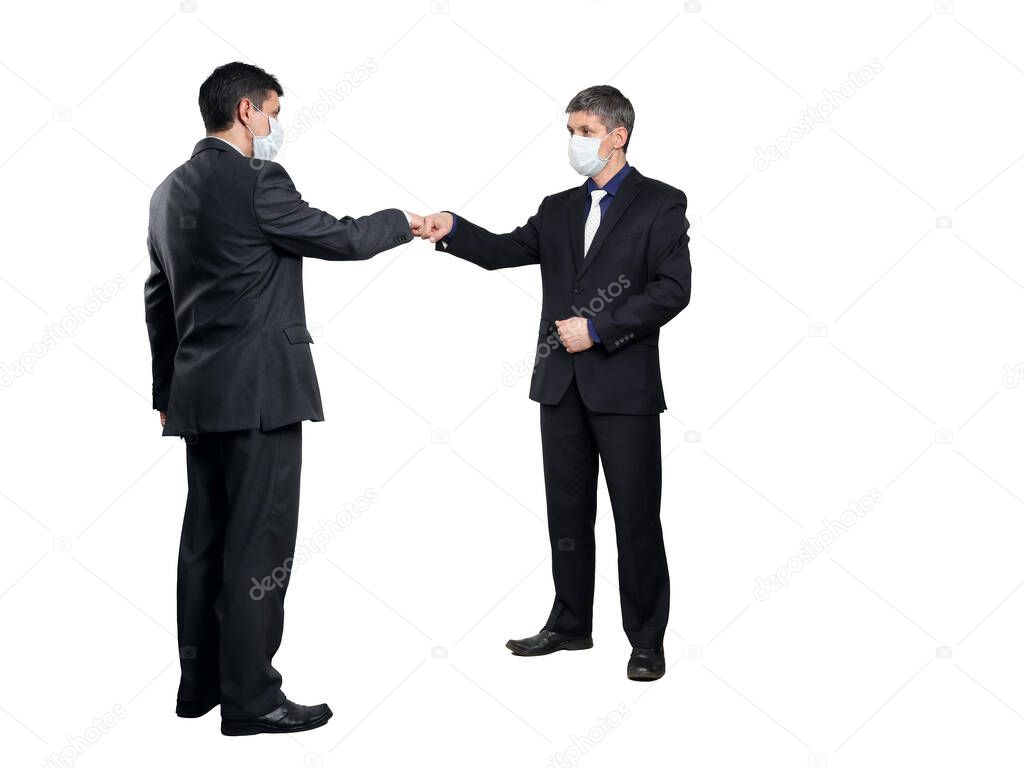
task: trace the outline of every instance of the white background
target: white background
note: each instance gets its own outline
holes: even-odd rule
[[[67,748],[65,765],[401,765],[615,766],[656,761],[707,766],[871,766],[1020,764],[1024,717],[1021,419],[1024,414],[1024,275],[1020,238],[1024,10],[1014,3],[857,2],[706,2],[690,13],[681,2],[373,3],[199,2],[193,11],[168,2],[18,3],[7,10],[0,38],[0,168],[2,364],[31,363],[0,390],[2,683],[0,729],[4,765],[37,766]],[[175,562],[186,489],[183,443],[163,437],[149,402],[149,356],[142,302],[149,193],[202,136],[197,87],[216,65],[238,59],[261,64],[285,83],[282,123],[291,128],[361,65],[375,68],[297,135],[280,157],[307,201],[341,216],[400,206],[421,212],[448,207],[497,232],[522,224],[545,195],[581,183],[567,164],[563,106],[581,87],[610,81],[632,99],[638,115],[628,159],[645,174],[684,189],[690,201],[693,302],[660,336],[669,411],[663,415],[664,525],[673,583],[667,677],[650,686],[625,679],[628,645],[620,626],[612,519],[602,484],[593,651],[515,659],[502,645],[541,627],[551,603],[537,405],[526,398],[541,288],[536,268],[488,273],[415,242],[360,264],[306,262],[307,309],[327,421],[306,425],[300,536],[327,538],[293,573],[279,667],[290,699],[330,704],[336,715],[327,727],[292,737],[222,738],[216,711],[201,720],[176,719]],[[881,69],[764,170],[754,158],[874,59]],[[796,572],[786,562],[873,488],[882,500]],[[49,349],[38,346],[49,325],[66,321],[75,332]],[[758,580],[776,573],[788,583],[757,599]],[[377,500],[352,515],[364,494]]]

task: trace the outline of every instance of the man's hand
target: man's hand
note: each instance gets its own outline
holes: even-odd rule
[[[162,427],[167,425],[166,424],[167,416],[166,412],[162,411],[159,412],[160,418],[160,423]]]
[[[557,320],[556,325],[559,338],[567,351],[574,354],[590,348],[594,343],[589,334],[588,323],[584,317],[575,316],[564,320]]]
[[[422,229],[424,220],[423,217],[408,211],[405,211],[410,220],[410,227],[413,235],[420,236]]]
[[[431,214],[423,218],[423,223],[419,231],[413,230],[413,234],[417,235],[423,239],[429,239],[430,243],[435,243],[445,238],[450,232],[454,223],[453,217],[450,213],[444,212],[439,213]]]

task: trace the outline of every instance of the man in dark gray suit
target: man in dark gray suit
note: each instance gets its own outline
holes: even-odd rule
[[[283,88],[273,76],[252,65],[233,63],[217,68],[200,87],[199,104],[207,132],[188,161],[174,170],[152,195],[148,238],[151,272],[145,284],[145,313],[152,353],[153,407],[160,411],[163,434],[181,436],[186,442],[188,492],[178,560],[177,615],[181,675],[176,712],[181,717],[199,717],[220,703],[224,735],[308,730],[325,724],[332,714],[328,705],[302,706],[287,700],[272,661],[283,634],[283,604],[296,542],[301,466],[301,422],[324,420],[304,312],[302,257],[358,261],[410,240],[423,219],[394,208],[358,218],[336,218],[303,202],[284,168],[272,160],[284,137],[277,119]]]

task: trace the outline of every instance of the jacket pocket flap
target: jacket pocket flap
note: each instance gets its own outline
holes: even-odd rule
[[[285,334],[291,344],[302,343],[314,343],[310,333],[304,324],[295,324],[283,327]]]

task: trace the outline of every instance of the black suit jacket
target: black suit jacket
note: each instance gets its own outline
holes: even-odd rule
[[[537,212],[527,223],[506,234],[493,234],[460,216],[454,233],[436,247],[490,270],[539,263],[543,286],[543,301],[530,397],[543,404],[557,404],[575,375],[583,401],[592,411],[628,414],[656,414],[666,409],[661,377],[658,344],[660,328],[689,304],[691,286],[691,266],[689,257],[685,193],[668,185],[644,176],[631,167],[603,217],[587,257],[583,259],[583,236],[588,196],[586,184],[544,198]],[[554,321],[578,315],[591,318],[602,342],[580,353],[570,354],[559,343]]]
[[[217,138],[208,137],[197,144],[190,160],[172,172],[152,194],[148,238],[151,272],[145,284],[145,313],[152,353],[153,408],[168,412],[164,436],[258,428],[267,430],[302,420],[323,421],[322,403],[310,348],[312,339],[306,327],[302,279],[302,256],[333,260],[365,259],[412,238],[405,214],[394,208],[359,218],[337,218],[309,206],[300,196],[283,167],[275,162],[252,160]]]

